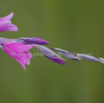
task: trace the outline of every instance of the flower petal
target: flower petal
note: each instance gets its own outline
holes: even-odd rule
[[[12,13],[5,17],[1,18],[0,19],[0,32],[7,31],[18,31],[18,29],[16,25],[12,24],[12,22],[10,20],[13,16],[14,15],[13,12]]]
[[[23,52],[27,55],[26,56],[25,64],[30,65],[30,58],[32,58],[32,54],[28,51]]]
[[[3,44],[4,48],[8,48],[12,50],[13,51],[20,52],[20,53],[28,50],[33,48],[35,46],[33,45],[27,45],[19,43],[16,42],[16,43]]]
[[[0,18],[0,21],[5,20],[5,21],[9,21],[14,15],[13,11],[12,13],[11,13],[5,17]]]
[[[12,24],[4,31],[18,31],[18,29],[16,25]]]
[[[7,31],[7,30],[9,27],[11,23],[11,21],[3,21],[5,22],[1,22],[0,25],[0,32]]]
[[[23,68],[25,71],[26,69],[25,64],[23,63],[24,62],[19,59],[16,59],[20,64]]]
[[[26,64],[30,65],[28,64],[30,64],[30,59],[32,56],[32,55],[29,51],[29,49],[33,48],[33,45],[27,45],[19,43],[13,41],[13,44],[11,39],[11,43],[10,40],[8,42],[8,38],[6,41],[4,38],[5,42],[6,43],[2,43],[1,46],[4,51],[5,52],[20,63],[20,64],[24,69],[25,70],[26,70],[25,65]],[[3,38],[0,39],[2,40]]]

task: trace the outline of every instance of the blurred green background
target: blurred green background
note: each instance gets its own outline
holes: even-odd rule
[[[4,32],[0,33],[0,37],[10,38],[31,37],[39,37],[44,39],[50,42],[50,45],[47,47],[57,47],[76,53],[91,53],[97,57],[104,57],[104,45],[103,47],[104,41],[104,0],[0,0],[0,17],[3,17],[7,15],[12,12],[14,12],[14,16],[12,22],[18,26],[19,30],[18,32]],[[53,62],[42,56],[34,56],[31,60],[31,66],[26,66],[27,70],[25,72],[18,62],[5,53],[0,49],[0,103],[104,103],[104,64],[94,62],[84,61],[78,62],[71,60],[66,61],[66,65],[65,66],[57,64]],[[34,49],[30,52],[35,53],[38,51]]]

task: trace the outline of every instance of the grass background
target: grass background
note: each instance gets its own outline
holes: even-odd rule
[[[14,16],[12,22],[18,26],[19,30],[18,32],[4,32],[0,33],[1,37],[9,38],[32,37],[39,37],[44,39],[50,42],[50,45],[47,47],[58,47],[66,50],[71,52],[80,53],[91,53],[97,57],[104,57],[104,45],[103,47],[104,41],[104,0],[64,0],[6,0],[0,0],[0,17],[3,17],[9,14],[9,13],[14,12]],[[57,64],[51,61],[44,57],[40,56],[34,56],[31,60],[31,66],[26,66],[27,70],[25,72],[18,62],[5,53],[0,49],[0,103],[104,103],[104,64],[94,62],[84,61],[78,62],[70,60],[66,61],[66,65],[65,66]],[[35,53],[38,51],[34,49],[30,52]]]

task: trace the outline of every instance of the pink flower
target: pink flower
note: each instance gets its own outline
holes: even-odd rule
[[[5,17],[0,18],[0,32],[7,31],[18,31],[18,29],[16,25],[12,24],[12,22],[10,21],[14,14],[12,13],[14,12],[11,13]]]
[[[13,58],[18,61],[23,68],[25,70],[26,70],[25,65],[25,64],[30,65],[30,58],[32,58],[32,54],[29,52],[30,51],[28,50],[33,48],[33,45],[27,45],[20,43],[14,41],[9,39],[4,39],[3,43],[1,43],[1,47],[4,51],[5,52]]]

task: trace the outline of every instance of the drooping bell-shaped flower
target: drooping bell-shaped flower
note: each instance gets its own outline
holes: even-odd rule
[[[18,29],[16,25],[12,24],[11,19],[13,16],[14,15],[13,12],[8,15],[4,17],[0,18],[0,32],[7,31],[18,31]]]
[[[32,58],[32,54],[29,52],[30,51],[28,50],[33,48],[33,45],[27,45],[20,43],[13,41],[15,40],[5,39],[5,37],[3,42],[3,38],[0,38],[0,42],[1,40],[0,45],[0,46],[4,52],[5,52],[13,58],[18,61],[23,68],[25,70],[26,70],[25,65],[25,64],[30,65],[30,58]]]

